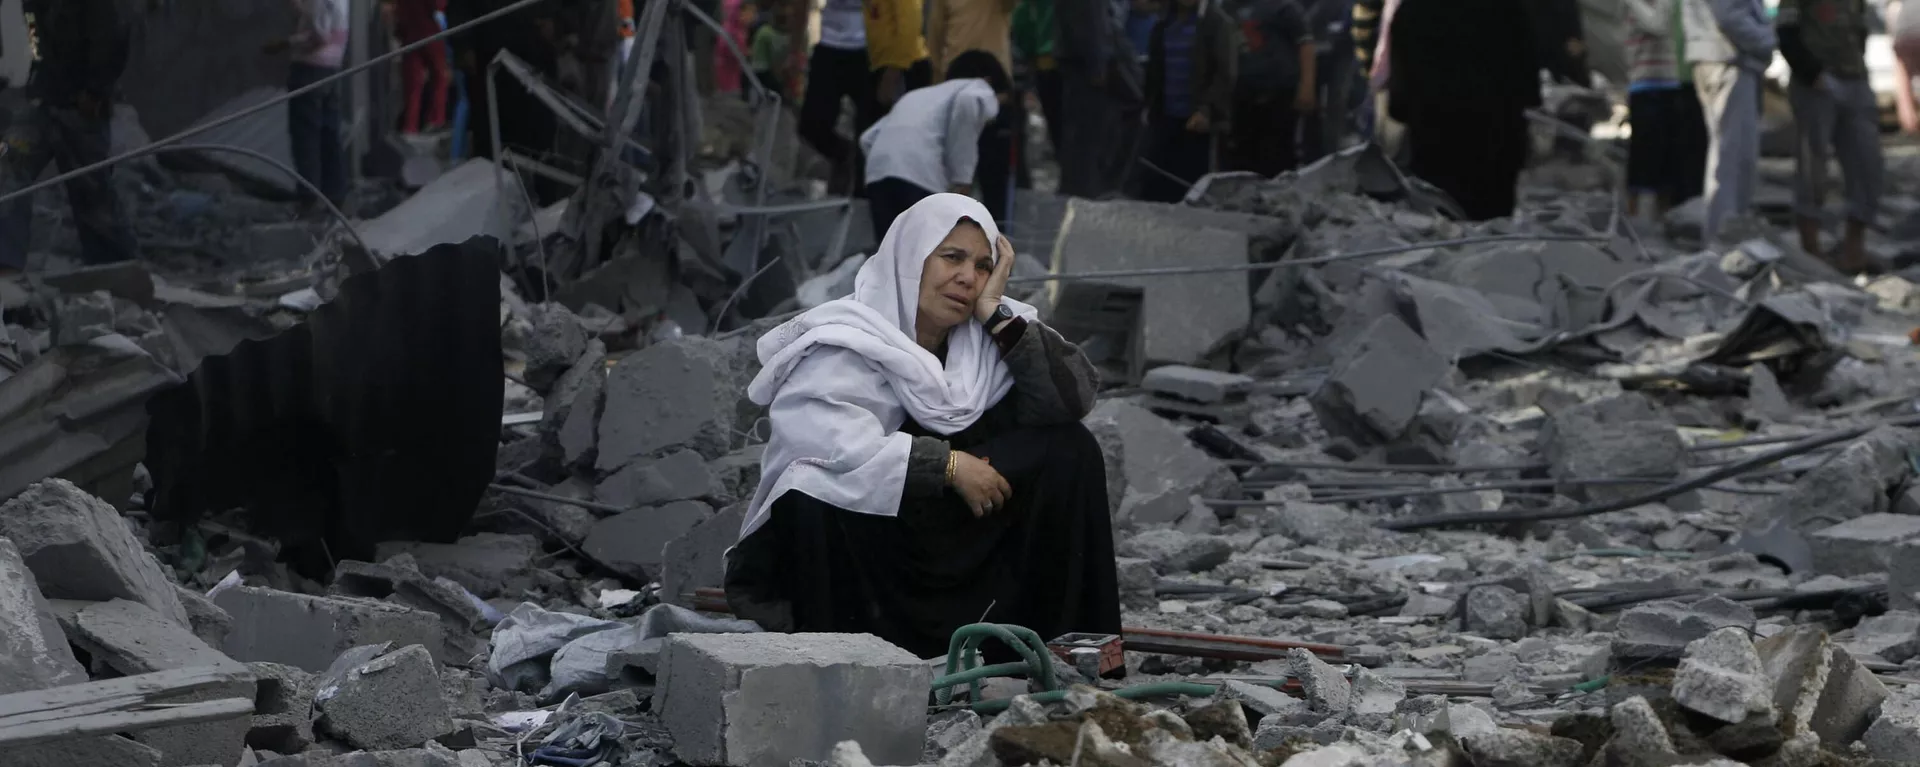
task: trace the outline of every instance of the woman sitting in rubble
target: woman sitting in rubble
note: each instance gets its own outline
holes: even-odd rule
[[[1097,443],[1080,421],[1095,403],[1096,373],[1082,351],[1036,320],[1033,308],[1002,295],[1016,257],[983,206],[966,196],[942,193],[926,198],[899,216],[857,276],[853,296],[824,304],[776,328],[757,342],[764,369],[748,388],[752,400],[770,406],[772,433],[763,458],[761,481],[727,562],[726,593],[734,612],[773,631],[875,634],[924,658],[943,655],[956,628],[976,622],[1023,624],[1048,640],[1069,632],[1119,633],[1120,617],[1103,459]]]

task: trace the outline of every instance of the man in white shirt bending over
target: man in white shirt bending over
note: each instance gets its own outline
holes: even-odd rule
[[[947,67],[945,83],[906,92],[887,115],[861,135],[861,147],[867,158],[865,179],[876,243],[882,240],[896,217],[923,198],[944,191],[970,195],[979,155],[978,144],[982,131],[995,118],[1011,92],[1011,79],[994,54],[981,50],[971,50],[956,56]]]

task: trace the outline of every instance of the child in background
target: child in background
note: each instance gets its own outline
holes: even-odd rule
[[[1626,214],[1639,215],[1641,197],[1653,197],[1652,216],[1663,216],[1670,208],[1700,194],[1704,183],[1707,143],[1705,117],[1691,78],[1691,68],[1684,56],[1685,39],[1678,0],[1625,0],[1629,25],[1630,77],[1628,101],[1632,132],[1628,148]]]
[[[784,72],[789,56],[788,38],[774,21],[777,13],[761,14],[760,3],[770,0],[748,0],[740,6],[741,17],[747,26],[750,45],[749,56],[754,76],[765,88],[774,92],[784,94]]]

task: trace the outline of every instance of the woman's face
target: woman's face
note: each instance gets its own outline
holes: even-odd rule
[[[983,229],[973,221],[961,221],[926,259],[920,281],[917,317],[921,326],[931,330],[948,330],[966,321],[972,314],[976,303],[993,269],[992,252]]]

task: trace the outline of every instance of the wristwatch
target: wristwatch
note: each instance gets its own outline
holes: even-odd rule
[[[1016,315],[1006,303],[1002,302],[996,308],[986,324],[990,334],[997,334],[1009,322],[1015,319]]]

